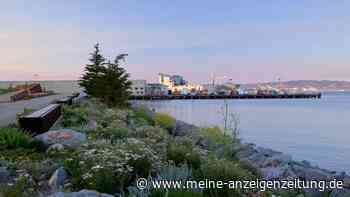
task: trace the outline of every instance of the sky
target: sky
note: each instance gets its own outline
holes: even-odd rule
[[[224,76],[240,83],[264,82],[268,81],[309,79],[316,80],[350,80],[350,1],[342,0],[225,0],[218,1],[208,0],[151,0],[129,0],[125,1],[113,0],[63,0],[57,1],[45,0],[13,0],[1,2],[0,9],[0,80],[62,80],[79,79],[95,43],[99,42],[105,57],[113,59],[118,53],[128,53],[127,62],[123,65],[130,74],[132,79],[144,79],[156,82],[158,72],[183,75],[187,80],[200,83],[207,83],[213,74],[219,78]]]

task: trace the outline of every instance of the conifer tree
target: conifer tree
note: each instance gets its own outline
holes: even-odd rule
[[[99,44],[97,43],[94,47],[94,52],[90,54],[91,58],[89,59],[90,63],[85,66],[85,72],[80,81],[79,80],[79,85],[84,88],[86,93],[91,96],[95,97],[99,97],[100,93],[101,95],[101,90],[99,86],[100,86],[98,81],[101,80],[101,76],[103,75],[103,71],[104,69],[103,64],[105,63],[105,59],[101,53],[100,52]]]
[[[99,46],[97,43],[95,46],[95,51],[91,55],[90,62],[92,63],[86,65],[84,74],[79,84],[85,88],[86,93],[101,100],[110,106],[125,106],[130,95],[130,91],[131,83],[129,80],[129,75],[124,68],[120,67],[120,61],[125,59],[126,54],[121,54],[116,57],[113,63],[105,59],[100,52]]]
[[[120,60],[125,58],[124,57],[125,55],[121,54],[123,55],[118,55],[115,59],[113,63],[109,62],[107,64],[104,75],[104,90],[106,91],[104,99],[105,103],[106,103],[111,106],[116,106],[114,105],[123,106],[127,104],[128,97],[130,96],[130,94],[131,82],[128,80],[129,76],[125,69],[120,66]]]

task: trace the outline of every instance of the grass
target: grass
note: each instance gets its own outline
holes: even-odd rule
[[[28,149],[42,150],[43,146],[41,142],[35,139],[31,136],[30,135],[23,132],[16,128],[0,128],[0,148],[3,149],[15,149],[19,148]]]

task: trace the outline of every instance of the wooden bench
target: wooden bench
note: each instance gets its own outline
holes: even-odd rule
[[[20,118],[19,121],[20,127],[24,130],[29,132],[33,134],[40,134],[45,132],[49,130],[61,115],[61,105],[59,104],[51,104],[46,107],[32,113],[26,116]]]
[[[68,97],[62,98],[56,101],[55,103],[57,104],[61,104],[72,105],[73,103],[73,101],[74,97],[70,96]]]

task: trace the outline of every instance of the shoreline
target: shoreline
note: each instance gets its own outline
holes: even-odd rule
[[[308,181],[330,181],[334,180],[343,181],[343,189],[334,190],[328,191],[331,196],[343,196],[343,194],[347,195],[350,191],[350,176],[345,172],[341,172],[318,167],[317,165],[313,165],[306,160],[300,161],[294,160],[292,156],[266,147],[260,147],[253,143],[245,142],[240,142],[237,153],[239,161],[247,162],[257,169],[261,173],[263,180],[294,180],[296,179]],[[172,135],[179,137],[186,136],[195,136],[197,131],[199,131],[200,127],[180,120],[176,120],[176,125],[173,131]],[[313,195],[318,195],[324,193],[317,190],[311,190],[305,189],[304,191]],[[207,148],[204,141],[204,143],[197,139],[197,143],[205,149]]]

